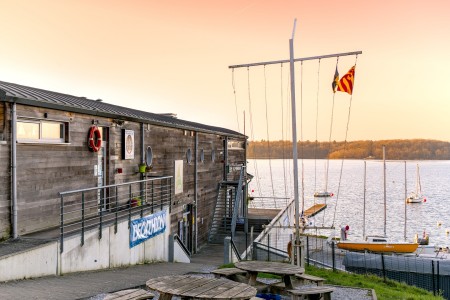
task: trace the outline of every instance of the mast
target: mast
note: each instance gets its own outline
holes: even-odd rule
[[[292,124],[292,132],[293,154],[294,195],[295,207],[295,219],[296,243],[297,259],[300,260],[300,250],[298,246],[300,242],[300,227],[299,202],[298,179],[298,156],[297,143],[296,120],[296,113],[295,90],[295,80],[294,57],[294,53],[293,40],[295,32],[296,24],[296,18],[294,21],[294,25],[291,39],[289,40],[290,58],[290,74],[291,96],[291,102]],[[300,265],[299,260],[297,265]]]
[[[386,170],[385,153],[385,145],[383,145],[383,176],[384,198],[384,237],[386,237],[387,236],[386,231],[386,210],[386,174]]]
[[[405,197],[404,212],[405,217],[404,226],[404,239],[406,242],[407,236],[407,199],[407,176],[406,161],[404,161],[404,165],[405,181]]]
[[[365,223],[366,205],[366,160],[364,160],[364,195],[363,200],[364,198],[363,205],[363,240],[365,240]]]

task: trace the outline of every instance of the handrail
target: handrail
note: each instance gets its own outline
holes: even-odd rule
[[[234,237],[238,214],[242,197],[242,193],[243,181],[246,167],[242,166],[240,171],[240,175],[237,189],[236,190],[235,197],[235,201],[233,211],[231,227],[231,234],[232,240]]]
[[[172,191],[173,187],[173,176],[163,176],[159,177],[154,177],[141,180],[76,190],[60,192],[60,251],[62,254],[65,234],[80,233],[81,241],[81,245],[84,245],[85,231],[90,228],[98,227],[99,231],[99,239],[102,239],[102,229],[105,224],[114,224],[114,233],[117,233],[118,224],[119,220],[127,218],[130,227],[132,216],[138,215],[142,218],[144,214],[156,212],[168,208],[170,213],[172,199],[173,195]]]
[[[232,249],[239,261],[242,261],[242,258],[240,254],[238,249],[237,248],[236,244],[235,244],[233,239],[231,239],[231,244],[232,248],[231,246]]]
[[[173,178],[173,176],[163,176],[159,177],[154,177],[150,179],[146,179],[142,180],[134,181],[123,183],[108,185],[103,186],[99,187],[95,187],[83,189],[68,191],[63,192],[59,192],[59,195],[62,196],[74,193],[84,192],[88,191],[97,190],[101,188],[105,188],[116,187],[133,184],[138,183],[143,183],[151,181]]]
[[[174,240],[177,241],[185,253],[186,254],[187,254],[190,258],[192,254],[191,253],[187,248],[185,244],[183,242],[178,235],[179,234],[174,234]]]

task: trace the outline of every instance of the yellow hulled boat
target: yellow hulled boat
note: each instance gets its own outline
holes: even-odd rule
[[[350,251],[366,251],[380,253],[412,253],[417,250],[419,243],[399,242],[388,242],[386,238],[382,237],[367,237],[366,241],[341,241],[337,243],[337,248]]]

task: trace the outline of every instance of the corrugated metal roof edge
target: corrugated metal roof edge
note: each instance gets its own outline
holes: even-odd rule
[[[14,102],[20,104],[45,108],[67,111],[78,113],[82,113],[94,116],[98,116],[110,118],[120,118],[127,121],[141,122],[145,122],[150,124],[186,130],[191,130],[204,133],[217,134],[221,134],[230,137],[247,139],[248,137],[239,133],[228,129],[206,125],[199,123],[192,122],[179,119],[171,119],[172,121],[177,120],[188,123],[201,125],[198,127],[172,123],[168,121],[166,122],[151,120],[143,118],[138,118],[126,116],[119,114],[97,111],[62,105],[17,97],[6,96],[1,94],[0,101],[9,102]],[[203,126],[213,128],[211,129],[204,128]],[[163,117],[167,119],[171,117]],[[111,104],[104,103],[104,104],[111,105]],[[145,114],[147,112],[141,111]],[[1,88],[0,91],[4,91]]]

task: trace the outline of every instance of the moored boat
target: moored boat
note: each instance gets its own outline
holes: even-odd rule
[[[374,236],[368,236],[365,241],[341,241],[336,244],[339,249],[351,251],[366,251],[378,253],[412,253],[417,250],[419,243],[399,242],[389,242],[386,238],[382,237]]]

